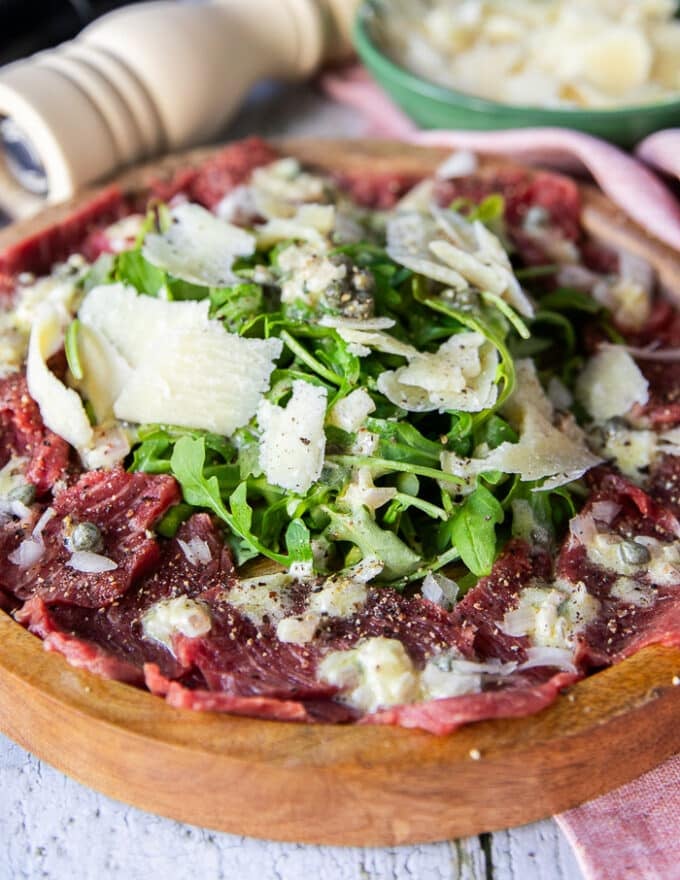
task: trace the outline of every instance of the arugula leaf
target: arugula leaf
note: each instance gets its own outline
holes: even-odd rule
[[[64,345],[65,353],[68,366],[73,378],[77,381],[83,380],[83,370],[79,355],[78,342],[78,337],[80,326],[80,321],[76,318],[69,324],[65,334]]]
[[[483,576],[490,572],[496,557],[497,542],[495,528],[504,518],[504,512],[501,505],[488,489],[480,485],[462,504],[451,525],[451,534],[452,540],[466,566],[477,576]]]
[[[166,273],[154,266],[145,259],[140,250],[133,250],[120,253],[116,259],[114,274],[116,280],[132,286],[139,292],[151,296],[156,296],[166,286],[167,278]]]
[[[450,210],[454,211],[463,215],[471,222],[478,220],[486,225],[503,217],[505,210],[505,200],[501,193],[492,193],[483,199],[480,203],[476,203],[469,198],[461,197],[455,199],[450,206]]]
[[[309,530],[301,518],[296,518],[291,521],[286,530],[285,537],[286,545],[290,558],[298,562],[311,563],[313,559],[311,543],[311,535]]]
[[[85,293],[89,293],[93,288],[101,285],[110,283],[114,280],[115,256],[109,253],[102,253],[90,267],[83,279],[81,283]]]
[[[369,417],[365,424],[368,430],[378,435],[380,439],[376,456],[391,460],[403,461],[427,467],[438,466],[443,448],[442,444],[428,439],[411,423],[404,421],[391,421]]]
[[[504,442],[516,443],[519,439],[518,433],[504,419],[494,413],[489,418],[476,433],[476,445],[486,443],[491,450],[499,446]]]
[[[227,329],[233,332],[239,332],[246,322],[250,320],[263,310],[263,290],[259,284],[251,283],[244,283],[222,288],[214,288],[210,290],[210,317],[218,319],[223,321]]]
[[[577,311],[592,315],[596,315],[604,311],[603,306],[599,303],[591,296],[585,292],[569,288],[560,288],[545,295],[540,298],[540,308],[545,310],[556,311]]]
[[[216,476],[206,477],[203,471],[205,460],[205,440],[184,436],[175,443],[171,460],[171,471],[181,485],[185,501],[193,506],[208,509],[225,522],[229,527],[254,554],[259,553],[288,568],[292,561],[291,557],[274,551],[263,544],[251,531],[252,519],[252,509],[246,499],[247,487],[245,481],[230,495],[230,511],[227,510],[222,500],[218,481]]]
[[[180,503],[172,506],[155,526],[155,531],[163,537],[170,538],[174,537],[180,526],[191,516],[194,511],[190,504]]]
[[[500,296],[487,291],[482,291],[481,296],[484,301],[496,307],[512,326],[522,339],[528,339],[531,334],[529,328],[511,306],[506,303]]]
[[[417,568],[421,558],[392,532],[380,528],[365,507],[358,508],[348,513],[341,512],[328,507],[327,511],[330,522],[324,534],[333,541],[346,541],[356,545],[364,556],[375,556],[385,564],[380,580],[393,580],[409,574]]]

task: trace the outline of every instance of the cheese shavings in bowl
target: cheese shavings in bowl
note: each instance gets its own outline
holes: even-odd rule
[[[502,3],[497,0],[454,0],[450,2],[427,2],[423,0],[378,3],[375,27],[377,42],[391,58],[408,70],[432,82],[491,101],[514,105],[546,107],[608,108],[653,103],[676,96],[680,88],[680,25],[675,19],[678,4],[673,0],[624,0],[615,3],[608,0],[516,0],[512,3]]]

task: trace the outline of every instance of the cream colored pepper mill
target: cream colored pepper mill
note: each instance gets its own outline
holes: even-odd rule
[[[219,136],[236,107],[253,84],[263,78],[301,79],[311,74],[323,61],[349,51],[348,31],[356,0],[213,0],[198,4],[156,2],[124,7],[96,21],[71,42],[0,69],[0,117],[10,118],[32,146],[46,174],[48,200],[58,201],[68,197],[85,184],[102,178],[125,165],[170,151],[205,143]]]

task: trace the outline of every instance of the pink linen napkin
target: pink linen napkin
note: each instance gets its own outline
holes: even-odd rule
[[[680,175],[680,129],[657,133],[644,141],[635,152],[639,159],[589,135],[558,129],[529,129],[495,132],[445,131],[421,131],[397,108],[360,67],[356,66],[322,76],[322,86],[330,96],[359,110],[367,118],[367,136],[390,137],[418,144],[464,149],[475,152],[512,155],[527,160],[544,160],[570,170],[586,168],[607,195],[631,216],[668,244],[680,250],[680,206],[674,196],[641,160],[671,175]],[[680,880],[680,754],[642,777],[610,793],[555,817],[571,844],[587,880]]]
[[[585,876],[593,880],[680,880],[680,754],[632,782],[610,793],[555,817],[573,848]]]

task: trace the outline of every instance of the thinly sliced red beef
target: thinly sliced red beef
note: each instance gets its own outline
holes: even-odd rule
[[[143,197],[145,204],[149,197],[167,201],[179,195],[185,195],[189,200],[197,202],[210,209],[214,208],[226,194],[239,185],[246,182],[255,168],[268,164],[279,157],[278,152],[268,143],[257,137],[251,137],[240,141],[230,144],[195,168],[184,168],[179,170],[169,179],[159,179],[152,181]]]
[[[652,584],[641,574],[633,578],[646,588],[649,598],[645,604],[626,603],[611,592],[618,577],[617,573],[592,563],[582,542],[573,535],[568,538],[559,554],[556,565],[557,574],[575,583],[583,583],[589,593],[598,599],[600,606],[596,619],[588,625],[580,640],[577,662],[582,668],[599,668],[621,660],[648,645],[657,644],[680,646],[680,583],[669,586]],[[680,528],[673,514],[640,489],[617,474],[596,474],[597,486],[580,516],[589,517],[595,504],[603,502],[613,503],[615,512],[604,528],[625,537],[648,536],[663,542],[677,544]]]
[[[538,712],[552,704],[563,690],[578,680],[579,676],[571,673],[561,672],[540,683],[532,682],[530,678],[517,675],[509,676],[507,685],[503,690],[489,691],[436,700],[393,707],[362,718],[359,723],[393,725],[411,728],[419,728],[438,735],[449,734],[467,723],[495,718],[507,718],[524,717]]]
[[[680,456],[662,455],[657,462],[653,465],[647,485],[647,491],[651,497],[661,505],[668,508],[676,517],[680,518]]]
[[[222,598],[202,596],[209,603],[213,624],[207,636],[192,639],[178,634],[173,641],[179,661],[187,668],[196,667],[206,681],[210,690],[241,696],[262,696],[279,699],[320,699],[332,696],[337,690],[318,681],[316,675],[319,653],[315,645],[296,645],[279,641],[272,626],[257,627],[228,603],[227,592]]]
[[[57,494],[53,504],[55,514],[42,533],[46,553],[30,568],[21,569],[7,560],[3,561],[0,581],[6,590],[25,600],[36,594],[48,602],[59,602],[93,608],[105,605],[125,593],[133,583],[149,573],[159,561],[160,554],[158,541],[149,530],[171,505],[179,501],[180,493],[174,478],[164,475],[130,474],[120,469],[109,471],[95,471],[84,474],[71,486]],[[117,566],[114,570],[98,573],[88,573],[77,571],[68,565],[71,555],[65,544],[68,525],[89,521],[99,527],[103,541],[101,553],[114,561]]]
[[[680,522],[671,510],[662,503],[658,503],[650,494],[624,477],[605,466],[600,466],[588,472],[586,479],[593,491],[582,512],[588,512],[596,501],[612,501],[620,506],[620,510],[612,524],[621,534],[642,535],[653,537],[663,536],[667,540],[680,537]]]
[[[546,227],[559,231],[562,237],[569,241],[577,242],[581,236],[581,198],[577,184],[571,179],[555,173],[517,168],[485,169],[476,174],[436,182],[435,197],[440,205],[447,206],[461,197],[477,205],[490,195],[498,193],[504,197],[506,228],[523,261],[530,265],[538,265],[552,262],[541,243],[524,230],[524,221],[530,208],[541,207],[547,214]]]
[[[40,603],[49,618],[52,632],[59,632],[71,649],[79,641],[83,646],[83,656],[89,656],[90,649],[98,648],[110,659],[114,669],[116,661],[134,667],[141,682],[144,663],[155,663],[163,675],[173,679],[183,676],[187,670],[165,646],[143,636],[141,618],[154,603],[184,595],[194,597],[204,590],[223,586],[233,574],[233,564],[230,553],[209,516],[205,514],[197,514],[182,525],[175,538],[163,543],[157,569],[151,576],[106,607],[86,608],[75,605]],[[211,553],[211,559],[206,565],[190,561],[180,542],[203,541]],[[28,618],[22,608],[22,622],[33,632],[43,637],[40,618],[35,622],[32,612]],[[24,606],[30,610],[36,600],[32,599]]]
[[[323,721],[333,723],[353,720],[354,714],[343,706],[326,701],[305,701],[258,696],[243,696],[225,692],[188,688],[178,682],[169,680],[161,675],[157,667],[149,663],[144,670],[148,689],[153,693],[164,698],[174,708],[227,713],[271,720],[301,722],[316,722]]]
[[[31,632],[43,640],[44,649],[62,654],[69,663],[78,668],[85,669],[104,678],[135,684],[143,684],[143,674],[141,668],[117,656],[93,640],[86,640],[64,630],[62,621],[57,621],[53,612],[39,596],[35,596],[26,602],[14,615],[15,619]]]
[[[14,373],[0,380],[0,466],[4,466],[13,455],[27,458],[26,480],[34,484],[39,495],[43,495],[64,475],[68,465],[69,446],[63,439],[44,426],[37,403],[29,395],[24,374]]]
[[[55,263],[65,260],[70,254],[80,251],[89,234],[96,228],[101,228],[126,215],[130,210],[126,196],[116,184],[108,187],[74,212],[51,226],[11,246],[0,254],[0,279],[4,276],[12,278],[22,272],[31,272],[37,274],[48,274]]]
[[[381,636],[401,641],[410,657],[417,666],[422,667],[430,654],[453,648],[463,651],[467,650],[466,637],[450,614],[433,603],[419,597],[405,597],[392,589],[377,587],[369,590],[366,605],[352,618],[328,618],[322,622],[317,638],[318,644],[323,651],[349,649],[362,639]]]
[[[366,170],[355,172],[344,172],[333,175],[334,180],[338,187],[360,206],[375,210],[387,210],[391,208],[411,189],[423,179],[423,175],[408,173],[386,172],[373,172]]]
[[[643,405],[636,404],[630,416],[638,423],[655,428],[664,429],[680,425],[680,362],[667,363],[648,360],[639,360],[638,365],[649,384],[649,398],[647,403]]]
[[[662,348],[680,348],[680,310],[667,300],[659,298],[655,301],[649,318],[644,327],[635,333],[626,333],[626,341],[633,346],[642,347],[653,345]]]
[[[514,607],[520,590],[535,579],[548,584],[552,579],[552,562],[548,551],[531,548],[527,542],[513,539],[507,546],[495,564],[490,574],[479,581],[453,609],[452,617],[465,635],[469,648],[469,656],[482,660],[497,659],[507,662],[514,661],[521,662],[526,659],[527,638],[507,635],[498,627],[507,611]]]

